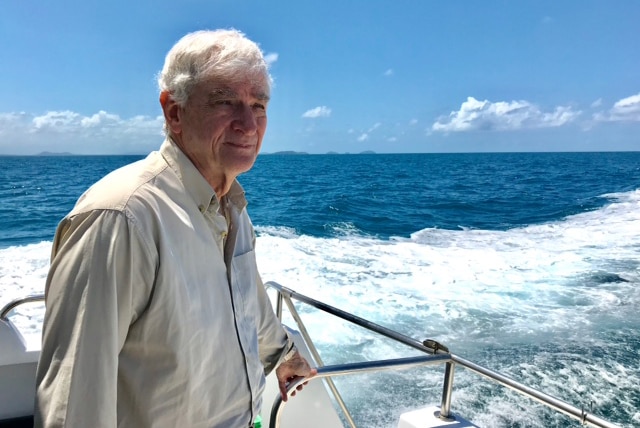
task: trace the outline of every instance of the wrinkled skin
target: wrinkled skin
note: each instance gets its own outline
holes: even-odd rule
[[[290,360],[282,363],[276,370],[276,374],[282,399],[285,403],[288,399],[287,392],[287,387],[292,383],[304,378],[311,378],[317,374],[317,370],[310,367],[307,361],[298,353],[297,351]],[[293,397],[297,391],[301,391],[307,382],[302,383],[291,394]]]

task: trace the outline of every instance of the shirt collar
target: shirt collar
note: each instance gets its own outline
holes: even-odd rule
[[[163,143],[160,149],[160,153],[182,182],[185,188],[202,213],[213,203],[219,207],[219,202],[213,189],[206,180],[189,159],[173,141],[168,137]],[[234,180],[229,191],[226,196],[230,203],[241,210],[246,207],[247,203],[244,190],[237,180]]]

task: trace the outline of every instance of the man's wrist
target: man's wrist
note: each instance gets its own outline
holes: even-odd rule
[[[293,344],[289,350],[285,355],[283,359],[283,362],[287,362],[291,360],[298,352],[297,348],[295,344]]]

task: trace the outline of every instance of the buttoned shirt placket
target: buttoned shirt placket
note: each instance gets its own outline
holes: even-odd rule
[[[211,232],[214,240],[223,257],[228,268],[232,256],[233,246],[231,243],[229,248],[226,247],[228,237],[230,232],[231,222],[229,211],[225,204],[229,201],[224,201],[221,205],[217,198],[213,197],[207,209],[201,209]],[[237,325],[239,321],[236,314],[236,332],[242,352],[246,355],[245,344],[248,340],[245,336],[244,330]],[[253,393],[256,387],[251,381],[251,379],[247,376],[249,390],[253,400]],[[233,287],[229,284],[234,312],[236,312],[235,308],[236,304],[234,294]],[[253,411],[251,411],[251,420],[248,426],[253,428]],[[228,277],[231,284],[231,276]],[[245,364],[247,363],[245,355]],[[248,374],[248,366],[246,372]]]
[[[216,198],[213,198],[208,207],[202,207],[201,210],[210,229],[213,238],[216,243],[222,257],[224,257],[224,250],[229,227],[228,224],[228,220],[225,215],[219,214],[219,204]]]

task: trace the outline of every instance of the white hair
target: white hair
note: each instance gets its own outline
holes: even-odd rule
[[[187,34],[176,43],[167,54],[163,68],[158,77],[158,84],[161,93],[167,91],[178,105],[184,107],[194,86],[204,79],[219,79],[224,82],[236,82],[242,79],[263,80],[266,84],[267,95],[270,90],[271,80],[268,70],[268,66],[258,45],[239,31],[231,29],[229,30],[199,31]]]

